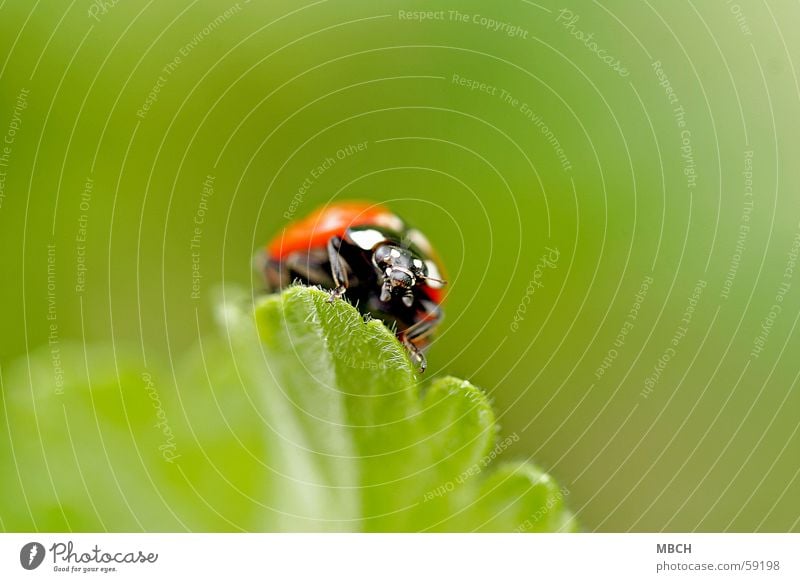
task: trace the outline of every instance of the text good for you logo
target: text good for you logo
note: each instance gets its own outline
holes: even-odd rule
[[[25,544],[20,551],[20,564],[26,570],[33,570],[44,564],[46,558],[50,558],[47,568],[58,573],[78,573],[82,574],[95,573],[109,573],[118,572],[128,567],[138,567],[156,563],[159,557],[158,553],[135,550],[103,549],[97,544],[89,548],[79,548],[71,541],[53,543],[47,550],[41,543],[33,542]]]

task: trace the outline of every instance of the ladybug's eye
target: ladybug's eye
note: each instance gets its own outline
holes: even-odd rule
[[[373,255],[375,263],[380,266],[385,266],[391,262],[392,250],[390,246],[386,245],[382,245],[375,250]]]

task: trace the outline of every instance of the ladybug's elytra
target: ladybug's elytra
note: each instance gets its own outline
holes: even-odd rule
[[[408,227],[402,219],[382,205],[366,202],[345,202],[322,207],[307,217],[289,224],[266,248],[264,270],[268,291],[277,291],[296,281],[331,289],[331,302],[347,294],[348,299],[362,312],[394,326],[398,339],[406,346],[421,372],[425,370],[426,362],[423,352],[429,345],[431,333],[442,319],[442,288],[446,283],[441,277],[441,269],[429,242],[420,231]]]

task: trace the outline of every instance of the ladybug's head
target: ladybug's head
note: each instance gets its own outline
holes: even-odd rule
[[[384,243],[377,246],[373,252],[372,262],[382,275],[380,301],[388,302],[392,297],[399,297],[407,307],[411,307],[415,299],[414,292],[416,286],[422,282],[430,280],[442,285],[446,282],[429,276],[428,269],[425,261],[408,248],[397,244]]]

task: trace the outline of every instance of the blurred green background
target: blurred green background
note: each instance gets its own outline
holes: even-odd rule
[[[506,435],[520,436],[508,457],[532,458],[570,490],[567,502],[587,531],[800,531],[800,393],[797,388],[800,273],[794,263],[800,243],[799,37],[793,32],[800,6],[787,2],[607,2],[346,1],[40,2],[7,0],[0,4],[0,173],[0,244],[2,259],[0,359],[4,410],[2,527],[9,529],[116,529],[245,528],[256,488],[235,480],[258,447],[257,417],[232,395],[228,404],[254,423],[234,429],[251,448],[233,452],[224,437],[232,429],[203,406],[208,390],[168,387],[200,337],[214,333],[214,289],[223,284],[259,289],[252,255],[286,223],[294,200],[296,218],[329,201],[354,198],[385,202],[430,235],[450,273],[445,321],[429,355],[430,377],[453,373],[489,391]],[[192,436],[222,435],[200,454],[186,436],[178,465],[143,459],[159,446],[148,403],[129,403],[118,387],[123,367],[142,392],[146,375],[160,370],[166,412]],[[76,461],[85,468],[110,467],[103,493],[85,491],[84,513],[53,507],[31,519],[24,491],[44,502],[77,483]],[[60,417],[64,384],[88,381],[99,396],[83,402],[84,416]],[[202,518],[181,509],[186,497],[167,493],[161,479],[192,491],[218,491]],[[70,450],[63,430],[100,436],[96,451]],[[49,398],[47,405],[32,406],[32,387]],[[39,424],[50,410],[66,428]],[[202,482],[211,471],[238,484]],[[364,142],[364,150],[337,157],[337,151]],[[39,470],[19,469],[25,457],[37,459]],[[328,170],[311,174],[328,157],[336,160]],[[130,423],[140,407],[141,431]]]

